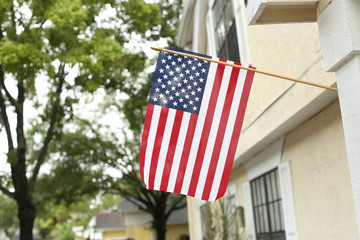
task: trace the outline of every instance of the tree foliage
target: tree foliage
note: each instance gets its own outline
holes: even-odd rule
[[[152,3],[141,0],[126,1],[118,0],[63,0],[59,1],[45,0],[0,0],[0,127],[5,136],[0,142],[7,142],[6,161],[11,171],[0,172],[0,190],[8,197],[16,201],[21,239],[32,239],[32,231],[37,213],[41,213],[49,199],[55,199],[59,202],[69,203],[80,200],[84,195],[93,196],[98,188],[96,184],[101,181],[106,166],[117,166],[121,169],[121,153],[111,141],[95,128],[98,123],[78,118],[79,103],[85,94],[96,94],[100,88],[108,94],[123,93],[132,95],[139,90],[136,83],[147,62],[144,52],[135,47],[135,51],[128,48],[134,34],[143,37],[140,41],[155,40],[162,38],[172,39],[175,35],[177,17],[181,2],[176,1],[162,0]],[[132,107],[138,107],[140,103],[135,103],[131,106],[125,104],[125,114],[135,111]]]

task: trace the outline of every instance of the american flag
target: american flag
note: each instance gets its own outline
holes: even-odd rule
[[[142,137],[140,160],[140,170],[141,176],[147,188],[151,190],[158,190],[182,194],[205,200],[213,201],[223,196],[226,190],[231,171],[254,73],[250,71],[242,70],[233,67],[162,51],[159,55],[149,99]],[[177,49],[169,48],[169,49],[209,58],[212,57]],[[221,59],[218,61],[232,62]]]

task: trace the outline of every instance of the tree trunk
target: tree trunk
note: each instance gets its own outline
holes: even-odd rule
[[[155,231],[156,229],[157,238],[155,239],[160,240],[166,240],[166,222],[161,223],[161,221],[159,222],[155,225]]]
[[[18,214],[20,230],[20,240],[33,240],[33,229],[36,213],[35,207],[31,200],[27,198],[20,198],[17,200],[18,208]]]

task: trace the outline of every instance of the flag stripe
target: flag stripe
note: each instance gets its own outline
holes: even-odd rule
[[[241,101],[239,107],[239,108],[236,119],[235,127],[232,136],[231,140],[234,143],[230,145],[228,152],[223,175],[220,184],[219,190],[216,199],[217,199],[223,196],[226,190],[227,184],[229,180],[232,167],[236,150],[238,143],[244,116],[245,115],[246,105],[249,96],[253,78],[254,74],[255,73],[251,71],[247,71],[247,73],[243,90],[241,97]]]
[[[233,99],[237,81],[240,69],[232,68],[232,71],[229,84],[227,89],[227,93],[223,95],[226,97],[223,103],[224,108],[223,109],[221,116],[219,128],[217,132],[216,139],[214,145],[215,145],[214,150],[212,153],[211,159],[209,162],[210,165],[206,172],[205,170],[203,174],[207,174],[206,179],[204,182],[204,186],[199,190],[202,190],[202,196],[200,195],[197,197],[204,200],[208,200],[212,186],[215,172],[216,170],[219,158],[220,152],[224,138],[226,128],[231,108],[231,104]]]
[[[168,184],[169,178],[170,173],[173,162],[173,158],[175,153],[175,151],[177,144],[179,133],[183,116],[183,111],[174,110],[176,113],[176,117],[175,115],[171,136],[167,153],[165,165],[164,164],[161,182],[160,191],[167,191]]]
[[[187,135],[185,140],[184,147],[181,158],[180,165],[177,176],[176,181],[174,192],[177,193],[181,193],[182,188],[184,179],[186,173],[190,151],[193,140],[196,127],[198,119],[198,115],[192,114],[191,114],[188,128]]]
[[[166,108],[168,109],[168,113],[165,125],[163,138],[161,142],[160,151],[158,159],[158,163],[157,165],[155,178],[154,185],[154,190],[159,190],[160,188],[162,176],[164,169],[166,158],[166,157],[170,143],[171,134],[167,134],[165,133],[170,133],[174,129],[176,110],[174,109],[170,109]]]
[[[155,141],[156,133],[159,121],[160,111],[161,113],[161,107],[156,105],[154,105],[153,111],[151,119],[151,123],[147,144],[148,145],[146,149],[145,159],[146,159],[144,166],[144,182],[148,189],[149,185],[149,176],[150,168],[152,157],[153,150]]]
[[[199,146],[200,140],[202,133],[209,102],[211,96],[212,88],[214,83],[214,79],[216,75],[218,64],[214,63],[211,63],[210,66],[205,88],[202,102],[194,134],[194,137],[190,146],[191,146],[189,158],[187,162],[187,165],[185,173],[183,177],[183,181],[181,191],[182,194],[187,194],[189,188],[192,175],[194,168],[197,153]]]
[[[206,148],[204,155],[200,173],[199,172],[198,180],[195,193],[195,197],[200,199],[201,198],[206,179],[206,176],[210,166],[212,153],[216,150],[219,146],[215,144],[216,137],[219,130],[219,126],[227,123],[225,122],[220,124],[221,115],[225,106],[224,105],[227,90],[229,86],[231,74],[233,67],[226,66],[222,75],[222,81],[218,83],[221,85],[218,87],[213,86],[213,90],[219,93],[215,102],[217,104],[213,107],[214,111],[214,116],[212,121]]]
[[[194,196],[198,182],[199,176],[201,169],[210,132],[215,111],[218,95],[219,97],[219,91],[223,78],[225,67],[225,65],[218,64],[217,69],[216,76],[215,74],[214,82],[211,93],[206,116],[200,141],[196,158],[196,160],[191,179],[190,186],[188,192],[188,196]],[[219,61],[224,61],[223,59]]]
[[[233,100],[231,106],[231,108],[228,122],[226,127],[224,139],[220,153],[219,157],[218,164],[214,177],[212,188],[210,193],[209,200],[215,200],[218,193],[221,177],[222,179],[223,171],[226,161],[227,153],[231,144],[232,136],[236,122],[236,118],[238,111],[241,97],[234,97],[237,96],[241,96],[246,75],[246,71],[241,70],[238,77]]]
[[[181,124],[179,134],[178,141],[174,155],[173,165],[172,166],[169,179],[168,187],[167,187],[169,192],[174,192],[175,185],[177,181],[178,172],[180,172],[180,167],[179,169],[182,153],[184,148],[185,140],[187,135],[190,118],[192,114],[187,112],[184,112],[183,118]],[[186,164],[185,167],[183,171],[185,171],[186,167]],[[180,188],[179,193],[181,189],[181,185]]]
[[[151,126],[151,120],[153,112],[154,106],[153,104],[148,104],[147,109],[144,125],[142,137],[141,147],[140,154],[140,173],[143,180],[145,183],[144,174],[144,168],[145,156],[147,145],[148,138],[149,134],[150,124]]]
[[[151,190],[155,189],[154,188],[154,184],[155,176],[157,168],[159,156],[165,128],[166,122],[168,116],[169,108],[160,107],[160,115],[157,129],[156,136],[153,149],[154,149],[152,154],[151,161],[149,176],[149,183],[148,188]]]

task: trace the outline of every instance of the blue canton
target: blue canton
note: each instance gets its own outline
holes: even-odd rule
[[[202,99],[208,73],[210,62],[175,54],[164,52],[160,52],[158,59],[149,100],[149,103],[192,113],[199,114]],[[190,52],[187,53],[203,56],[209,58],[208,56],[198,54]]]

